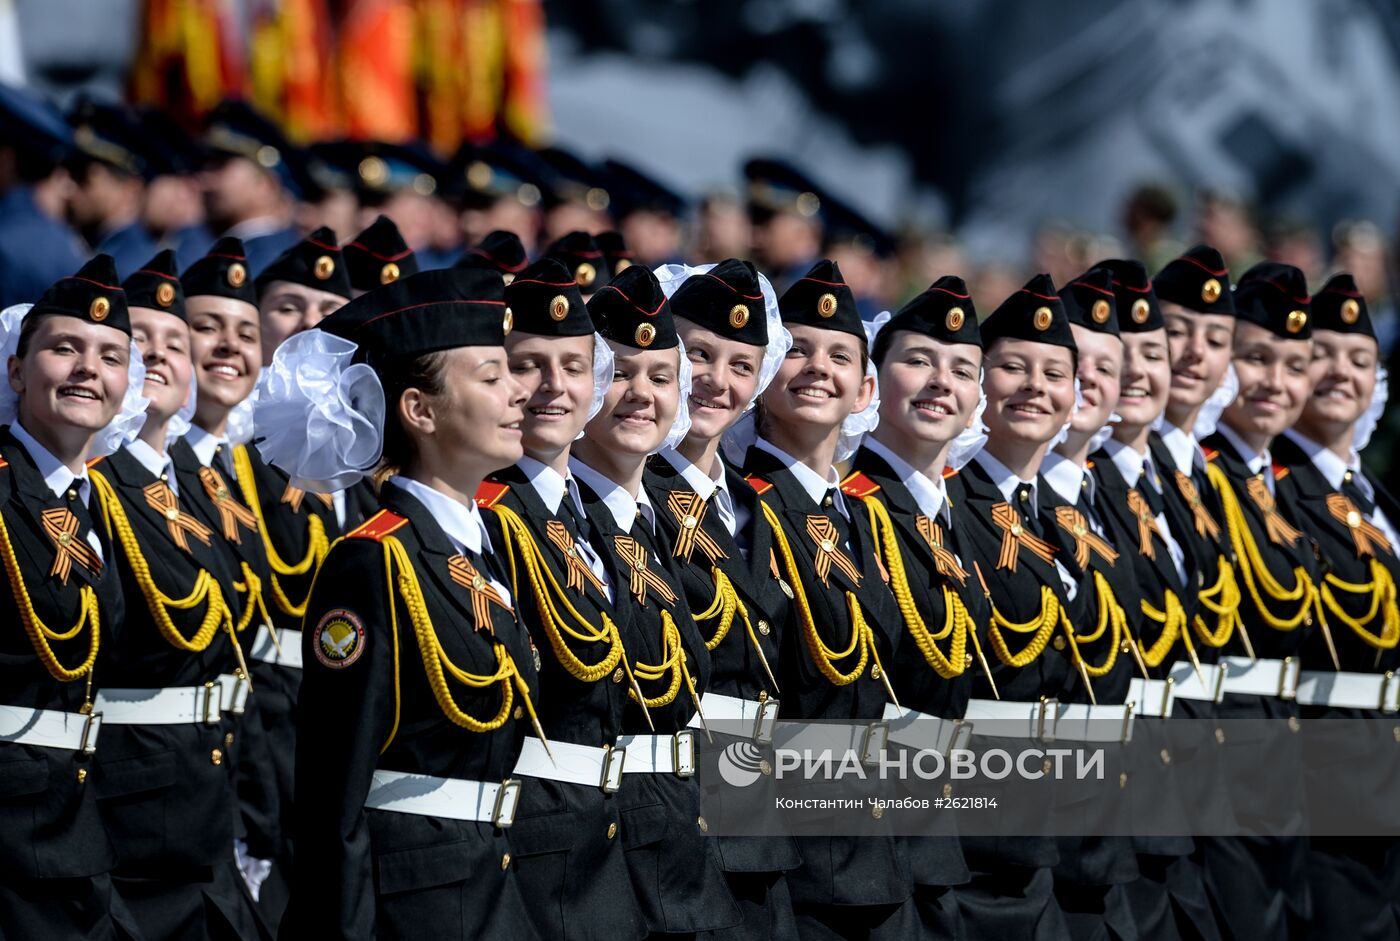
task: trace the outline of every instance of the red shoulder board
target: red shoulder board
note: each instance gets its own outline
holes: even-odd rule
[[[749,475],[745,477],[746,482],[761,496],[773,488],[772,484],[754,475]]]
[[[879,491],[880,486],[860,471],[854,471],[840,483],[840,490],[846,495],[853,498],[862,499]]]
[[[509,486],[488,480],[481,483],[475,495],[475,503],[482,508],[492,508],[509,492]]]
[[[1213,461],[1219,456],[1219,452],[1217,450],[1207,447],[1201,447],[1207,463]]]
[[[944,480],[950,479],[960,472],[956,469],[945,465],[942,475]]]
[[[372,516],[356,529],[347,534],[347,538],[358,538],[379,541],[396,531],[407,523],[407,519],[390,511],[381,509]]]
[[[1283,465],[1274,462],[1272,469],[1275,480],[1281,480],[1288,476],[1290,472],[1289,468]]]

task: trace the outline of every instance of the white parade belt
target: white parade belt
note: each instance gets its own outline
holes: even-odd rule
[[[702,723],[699,711],[689,720],[688,727],[697,730],[704,729],[704,722],[712,723],[714,730],[726,734],[750,738],[759,743],[766,744],[772,741],[778,711],[779,701],[775,699],[748,700],[706,691],[701,698],[701,708],[705,717]]]
[[[273,644],[273,636],[266,623],[259,626],[250,654],[252,658],[264,662],[301,670],[303,668],[302,635],[300,631],[289,629],[277,629],[277,640],[280,645],[280,655],[277,644]]]
[[[888,702],[885,706],[884,717],[889,726],[889,740],[909,748],[950,753],[953,749],[966,746],[967,738],[973,731],[973,723],[965,720],[955,720],[945,719],[910,709],[905,709]]]
[[[50,710],[0,705],[0,742],[5,742],[62,749],[90,754],[94,752],[103,717],[100,713],[82,714]]]
[[[680,778],[690,778],[696,771],[696,761],[694,734],[689,728],[670,735],[641,735],[619,736],[615,748],[625,750],[626,756],[622,769],[623,774],[672,774]]]
[[[521,783],[513,779],[492,783],[376,769],[365,805],[367,809],[486,823],[505,829],[513,824]]]
[[[530,777],[601,788],[604,793],[614,793],[620,788],[627,752],[623,747],[607,748],[552,741],[547,752],[543,742],[533,737],[526,737],[523,742],[521,754],[513,771],[512,776]]]
[[[1134,703],[1138,715],[1164,719],[1171,717],[1172,707],[1176,694],[1176,684],[1173,679],[1159,680],[1136,677],[1132,680],[1127,698],[1129,702]]]
[[[1019,702],[973,699],[968,704],[964,719],[974,724],[976,734],[982,736],[1089,742],[1125,742],[1130,741],[1135,707],[1131,704],[1063,704],[1051,698],[1035,702]]]
[[[1297,700],[1300,704],[1378,710],[1391,713],[1400,711],[1400,678],[1394,673],[1374,674],[1343,672],[1301,671],[1297,686]]]
[[[1227,656],[1220,659],[1226,670],[1224,689],[1226,693],[1276,697],[1283,699],[1295,699],[1297,691],[1300,673],[1300,663],[1296,658],[1251,660],[1247,657]]]
[[[1185,661],[1177,661],[1172,665],[1169,675],[1173,683],[1173,695],[1175,699],[1185,699],[1220,703],[1224,693],[1225,670],[1221,665],[1204,663],[1199,666],[1200,671],[1199,676],[1192,663]]]
[[[102,713],[106,722],[115,725],[176,725],[194,723],[213,725],[220,722],[225,704],[232,710],[233,702],[225,698],[233,693],[232,687],[227,694],[221,678],[199,686],[151,689],[129,688],[103,688],[97,695],[94,708]],[[239,680],[229,675],[233,688],[238,688]]]

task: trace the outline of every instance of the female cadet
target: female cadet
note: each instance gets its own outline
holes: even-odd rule
[[[1205,440],[1209,478],[1223,506],[1223,522],[1234,550],[1242,593],[1239,628],[1220,664],[1226,667],[1220,713],[1225,718],[1289,720],[1287,726],[1269,733],[1269,746],[1278,763],[1237,769],[1230,794],[1238,817],[1274,834],[1302,825],[1302,775],[1276,775],[1271,769],[1303,758],[1296,732],[1299,712],[1295,699],[1300,657],[1318,609],[1313,539],[1288,516],[1296,505],[1295,486],[1284,468],[1275,469],[1269,450],[1272,440],[1297,419],[1310,395],[1311,317],[1303,273],[1291,266],[1261,261],[1240,279],[1233,294],[1237,317],[1232,362],[1239,379],[1239,395],[1225,411],[1216,433]],[[1220,900],[1227,929],[1236,935],[1284,936],[1290,921],[1310,918],[1310,893],[1306,870],[1306,842],[1300,837],[1247,836],[1205,843],[1205,865]],[[1309,661],[1315,668],[1337,667],[1331,657]]]
[[[113,881],[148,939],[257,938],[256,917],[241,890],[232,852],[236,799],[231,746],[236,732],[232,702],[223,701],[224,689],[246,693],[246,673],[236,632],[252,611],[242,611],[235,584],[241,577],[231,557],[216,547],[213,530],[190,514],[169,460],[167,441],[187,427],[193,396],[190,335],[173,252],[164,250],[124,282],[134,339],[147,367],[143,392],[150,402],[140,437],[101,462],[91,473],[105,533],[112,539],[127,603],[123,638],[102,653],[103,688],[96,701],[107,729],[97,761],[97,785],[106,823],[120,856]]]
[[[858,725],[840,728],[811,725],[783,745],[798,750],[836,747],[829,734],[864,728],[883,719],[886,704],[896,701],[888,672],[901,631],[895,601],[883,579],[867,517],[843,497],[834,463],[852,452],[851,430],[868,431],[866,409],[875,410],[876,383],[868,367],[867,337],[852,294],[835,263],[822,260],[778,300],[783,320],[794,343],[759,404],[757,439],[744,455],[743,468],[752,487],[760,494],[759,513],[769,527],[774,568],[782,585],[795,596],[786,621],[778,630],[778,670],[785,718],[844,720]],[[884,834],[864,837],[807,836],[797,839],[803,862],[787,879],[802,937],[844,936],[859,930],[873,937],[907,937],[918,931],[911,898],[912,876],[903,842]]]
[[[1191,622],[1196,613],[1203,570],[1187,562],[1192,519],[1185,503],[1177,501],[1170,470],[1159,459],[1153,428],[1162,417],[1171,391],[1172,367],[1163,315],[1144,266],[1135,260],[1107,260],[1099,266],[1110,269],[1124,357],[1113,434],[1093,457],[1098,506],[1128,537],[1121,554],[1138,585],[1138,609],[1125,609],[1131,631],[1127,638],[1135,676],[1127,699],[1135,704],[1134,751],[1145,759],[1140,771],[1156,782],[1171,774],[1173,787],[1134,788],[1128,805],[1136,815],[1183,823],[1186,807],[1198,808],[1206,785],[1216,779],[1201,766],[1182,761],[1192,755],[1168,751],[1170,765],[1161,761],[1163,722],[1173,714],[1173,689],[1166,682],[1179,641],[1190,642]],[[1220,938],[1198,862],[1191,857],[1196,845],[1189,836],[1133,835],[1140,875],[1126,887],[1140,939],[1169,939],[1192,933],[1204,939]],[[1228,795],[1216,793],[1218,802],[1228,806]]]
[[[709,681],[710,657],[664,549],[657,518],[663,510],[652,504],[642,484],[647,456],[682,439],[689,425],[683,397],[689,390],[688,370],[668,302],[652,272],[633,265],[593,296],[588,314],[615,354],[614,373],[600,409],[574,447],[570,466],[602,553],[625,643],[623,677],[614,670],[611,680],[631,686],[623,722],[626,751],[620,795],[622,838],[634,889],[651,933],[658,934],[728,929],[741,919],[721,874],[713,842],[705,835],[708,825],[699,812],[700,790],[694,776],[694,731],[690,727]]]
[[[983,323],[986,446],[949,482],[954,525],[964,552],[964,565],[977,577],[993,608],[981,642],[990,670],[976,676],[967,714],[979,736],[1002,726],[1045,728],[1056,700],[1084,689],[1080,664],[1102,664],[1108,631],[1093,643],[1074,635],[1075,626],[1087,623],[1079,614],[1081,582],[1061,561],[1037,506],[1054,500],[1038,470],[1051,443],[1070,420],[1075,403],[1076,345],[1064,307],[1048,275],[1038,275],[1006,300]],[[1054,839],[1046,836],[965,836],[962,843],[973,878],[957,892],[969,937],[996,938],[1014,935],[1049,939],[1070,936],[1052,889],[1051,868],[1060,861]]]
[[[394,222],[384,215],[379,215],[375,221],[343,246],[342,252],[350,283],[352,297],[356,297],[382,286],[419,272],[419,265],[416,255],[406,243]]]
[[[0,845],[0,935],[21,938],[83,939],[119,936],[118,924],[139,936],[107,876],[116,861],[89,778],[100,725],[92,713],[95,690],[93,668],[100,649],[117,641],[124,608],[119,577],[111,568],[112,548],[94,524],[96,512],[85,460],[95,438],[119,416],[129,384],[130,330],[126,303],[111,256],[99,255],[75,274],[52,285],[32,308],[12,307],[0,314],[8,360],[8,394],[0,398],[0,467],[0,556],[8,581],[0,646]]]
[[[515,327],[505,341],[512,375],[524,388],[523,455],[514,465],[491,475],[476,496],[479,506],[495,511],[505,535],[500,550],[522,625],[528,629],[539,658],[541,682],[549,691],[539,710],[549,746],[527,737],[513,775],[527,780],[511,838],[519,878],[541,937],[631,940],[646,934],[619,838],[619,790],[631,782],[623,778],[624,750],[616,748],[628,697],[623,641],[599,542],[579,500],[579,486],[569,469],[570,448],[598,407],[612,377],[611,349],[596,334],[576,284],[559,263],[546,258],[523,270],[504,291]]]
[[[1395,585],[1399,581],[1400,505],[1361,465],[1359,455],[1385,406],[1384,373],[1367,304],[1349,274],[1337,274],[1312,298],[1313,354],[1309,369],[1313,388],[1296,425],[1274,441],[1271,451],[1295,484],[1297,522],[1319,542],[1324,566],[1320,584],[1321,616],[1328,625],[1340,670],[1334,670],[1319,631],[1305,642],[1298,694],[1305,716],[1369,720],[1385,715],[1378,731],[1386,738],[1400,703],[1400,685],[1395,681],[1400,624]],[[1308,874],[1314,888],[1312,929],[1321,937],[1394,938],[1400,932],[1391,909],[1395,879],[1384,854],[1395,851],[1396,839],[1314,838],[1310,842]],[[1398,771],[1392,748],[1339,747],[1313,754],[1311,744],[1307,782],[1312,806],[1343,806],[1370,832],[1383,832],[1394,822],[1393,803],[1382,799]]]
[[[363,296],[278,351],[266,395],[285,400],[288,418],[300,410],[323,434],[291,447],[270,449],[269,457],[300,482],[326,447],[343,454],[352,436],[383,441],[383,464],[396,470],[380,488],[381,511],[332,547],[316,580],[305,621],[297,746],[294,885],[282,932],[294,937],[419,938],[425,929],[453,939],[511,939],[536,937],[515,874],[508,831],[522,784],[508,778],[535,710],[535,673],[528,637],[513,616],[514,599],[493,560],[503,535],[490,528],[472,499],[486,474],[521,457],[521,393],[508,369],[502,340],[509,325],[498,274],[482,271],[432,271],[413,276]],[[367,472],[374,459],[362,457],[348,472]],[[327,396],[323,376],[335,384]]]
[[[652,459],[645,481],[667,549],[712,659],[710,682],[701,702],[712,732],[762,744],[770,743],[781,694],[775,677],[780,657],[773,626],[785,623],[789,601],[772,575],[769,559],[770,531],[759,515],[754,491],[720,456],[722,437],[746,412],[782,363],[791,340],[779,318],[776,295],[750,263],[732,259],[693,270],[676,264],[659,268],[693,376],[687,401],[691,425],[683,441]],[[784,874],[801,862],[795,844],[789,837],[717,837],[716,845],[729,887],[743,913],[744,923],[723,933],[726,938],[793,938],[796,929]]]
[[[236,419],[250,425],[250,399],[258,376],[261,357],[256,296],[241,241],[224,237],[181,275],[191,339],[191,357],[197,390],[195,413],[186,435],[167,445],[179,490],[194,517],[215,533],[215,544],[239,574],[240,623],[253,627],[239,634],[239,643],[248,651],[260,630],[271,628],[270,571],[256,516],[232,489],[236,482],[230,433]],[[277,784],[266,735],[261,733],[258,700],[242,687],[225,689],[225,708],[243,718],[234,753],[242,822],[238,829],[240,868],[256,900],[269,865],[281,843]]]
[[[889,575],[904,627],[891,678],[908,723],[891,725],[890,740],[909,747],[947,750],[953,736],[953,721],[962,719],[971,690],[972,671],[977,670],[975,624],[986,620],[988,610],[977,579],[968,571],[951,520],[944,470],[960,466],[981,429],[979,412],[982,348],[975,307],[962,279],[946,275],[902,307],[877,333],[871,353],[880,386],[880,421],[855,454],[843,491],[847,497],[862,500],[871,521],[877,555]],[[910,841],[918,910],[927,936],[947,938],[961,936],[956,894],[948,888],[967,882],[969,874],[957,836],[948,833]]]

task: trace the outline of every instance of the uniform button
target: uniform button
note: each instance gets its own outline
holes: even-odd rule
[[[1128,781],[1129,776],[1127,772],[1120,772],[1119,780],[1120,784],[1120,789],[1125,789]]]
[[[772,764],[766,759],[761,759],[760,762],[759,769],[761,773],[766,776],[772,774]]]
[[[757,626],[759,633],[765,636],[769,635],[771,631],[771,627],[767,621],[760,619]]]
[[[524,711],[522,706],[517,706],[513,713],[513,718],[517,721],[523,720],[524,715]]]
[[[1125,653],[1129,653],[1131,649],[1131,646],[1128,640],[1124,639],[1120,645],[1120,652]]]
[[[505,853],[502,858],[501,865],[501,870],[504,871],[508,869],[511,861],[511,856],[509,853]]]
[[[223,753],[220,749],[216,748],[211,751],[210,759],[212,764],[217,766],[221,764],[223,759]]]
[[[608,825],[606,833],[607,839],[611,840],[614,839],[617,833],[617,826],[616,822],[612,822]]]
[[[1400,743],[1400,725],[1396,725],[1398,726],[1393,727],[1392,732],[1393,737],[1397,743]]]
[[[612,676],[612,681],[615,683],[621,683],[624,676],[624,670],[620,667],[615,670]]]
[[[1052,643],[1055,650],[1064,650],[1066,646],[1066,641],[1065,637],[1061,635],[1054,636]]]
[[[1171,762],[1171,755],[1167,748],[1162,748],[1159,753],[1161,762],[1165,765],[1169,765]]]
[[[1291,732],[1296,732],[1300,731],[1301,725],[1299,719],[1295,716],[1290,716],[1288,719],[1288,726]]]
[[[882,819],[884,812],[883,806],[876,804],[878,805],[873,806],[871,811],[873,819]]]
[[[234,740],[234,732],[228,732],[224,737],[224,744],[225,748],[231,747]]]
[[[881,679],[881,671],[879,665],[875,663],[872,667],[870,672],[872,679],[877,680]]]
[[[1050,774],[1052,769],[1052,763],[1051,759],[1047,758],[1043,760],[1042,768],[1043,774]]]
[[[1214,737],[1218,744],[1224,744],[1225,740],[1225,733],[1223,727],[1217,727],[1214,731]]]
[[[942,789],[942,795],[945,799],[951,797],[953,792],[953,788],[951,784],[945,783]]]
[[[970,668],[973,662],[973,655],[970,653],[965,653],[964,660],[964,669]]]
[[[88,775],[88,770],[85,768],[79,768],[77,771],[77,780],[79,784],[84,783]]]
[[[697,818],[697,824],[701,832],[708,832],[709,827],[707,822],[703,816]]]

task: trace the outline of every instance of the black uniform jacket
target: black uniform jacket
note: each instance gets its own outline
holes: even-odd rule
[[[719,930],[737,923],[740,917],[724,880],[714,843],[700,828],[700,792],[697,779],[664,774],[627,774],[619,796],[622,809],[621,833],[637,898],[651,931],[686,931]],[[663,612],[674,622],[694,688],[693,695],[684,677],[670,702],[647,708],[656,735],[683,732],[696,712],[695,700],[708,688],[712,660],[692,616],[676,573],[663,553],[661,540],[640,516],[626,534],[620,530],[610,509],[599,494],[580,480],[580,495],[594,535],[589,541],[600,554],[614,592],[614,608],[629,662],[635,671],[638,664],[660,664],[668,659]],[[667,586],[667,593],[647,581],[644,602],[632,590],[633,567],[622,557],[630,537],[646,556],[648,572]],[[623,733],[634,735],[654,734],[636,701],[630,698],[623,717]],[[664,699],[674,675],[668,672],[656,680],[637,679],[647,699]]]
[[[120,641],[104,649],[98,667],[105,687],[144,689],[200,686],[239,667],[227,623],[239,619],[241,602],[233,583],[239,579],[215,532],[190,517],[190,506],[126,450],[118,450],[91,471],[110,483],[120,505],[120,514],[102,509],[102,530],[112,540],[126,601],[126,617]],[[182,874],[185,867],[224,863],[232,845],[236,804],[231,747],[237,730],[231,703],[224,703],[225,714],[218,721],[172,725],[106,725],[96,757],[98,794],[124,871]],[[201,603],[182,610],[162,601],[190,597],[205,571],[212,580]],[[210,614],[222,608],[227,612],[206,627]],[[173,521],[166,514],[172,508],[181,515]]]
[[[496,546],[496,557],[513,594],[518,620],[527,630],[539,660],[540,685],[545,692],[537,706],[548,740],[597,747],[612,746],[622,731],[628,684],[614,681],[620,662],[603,672],[601,666],[616,658],[604,618],[616,624],[617,616],[605,593],[576,566],[587,563],[578,558],[571,578],[569,548],[581,538],[597,551],[597,541],[585,517],[583,534],[549,511],[524,472],[515,466],[493,474],[476,495],[479,506],[498,515],[506,538]],[[550,937],[606,937],[620,940],[645,934],[645,923],[637,906],[617,829],[621,822],[619,798],[598,786],[524,777],[527,783],[511,834],[520,879],[542,933]],[[513,515],[526,531],[520,535],[505,521]],[[580,639],[569,632],[600,635],[597,639]],[[527,557],[535,560],[542,570],[527,565]]]
[[[119,642],[124,613],[120,579],[110,564],[114,552],[99,528],[105,562],[96,575],[74,561],[65,582],[50,573],[56,558],[56,544],[43,527],[42,513],[74,507],[64,496],[56,496],[39,473],[34,461],[6,427],[0,431],[0,510],[9,544],[4,561],[9,586],[0,602],[0,704],[27,709],[42,709],[77,714],[84,704],[86,677],[67,682],[53,677],[25,628],[14,586],[21,582],[39,622],[50,631],[66,634],[82,621],[81,594],[87,588],[96,594],[99,619],[67,640],[48,639],[45,643],[64,671],[79,668],[89,655],[95,631],[99,648]],[[107,872],[115,862],[113,849],[101,820],[89,771],[92,763],[78,751],[0,741],[0,875],[22,878],[79,877]],[[73,537],[84,538],[88,528],[82,527]]]
[[[482,678],[498,673],[498,647],[508,654],[534,697],[540,694],[529,641],[510,610],[488,602],[488,623],[478,628],[471,593],[451,576],[456,548],[422,502],[390,482],[380,491],[383,511],[334,547],[326,560],[308,609],[303,640],[304,669],[297,740],[297,799],[293,822],[295,865],[291,901],[281,929],[284,937],[405,937],[428,929],[445,938],[529,938],[535,936],[515,875],[509,833],[490,824],[365,808],[375,769],[493,783],[509,777],[530,722],[514,718],[522,697],[512,685],[508,707],[501,681],[474,688],[456,679],[446,664]],[[422,595],[424,619],[416,624],[400,585],[405,573],[397,561],[387,569],[388,539],[400,542]],[[450,720],[429,678],[429,669],[442,669],[440,689],[467,717],[489,724],[505,709],[504,721],[492,730],[476,731]],[[478,574],[505,582],[489,559],[468,558]],[[502,537],[498,529],[489,535],[493,549]]]

